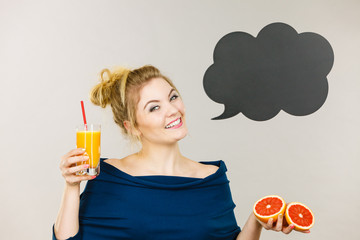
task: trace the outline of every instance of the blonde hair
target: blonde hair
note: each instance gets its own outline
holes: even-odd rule
[[[113,117],[116,124],[119,125],[125,135],[129,136],[133,140],[140,140],[139,136],[135,136],[125,128],[124,121],[129,121],[132,128],[137,128],[136,113],[138,103],[140,99],[140,91],[143,86],[153,78],[163,78],[172,87],[178,92],[176,88],[170,79],[161,74],[159,70],[156,67],[149,65],[144,66],[133,70],[121,67],[117,68],[112,71],[108,69],[103,69],[100,74],[101,82],[92,88],[90,95],[91,102],[104,108],[110,103],[113,113]]]

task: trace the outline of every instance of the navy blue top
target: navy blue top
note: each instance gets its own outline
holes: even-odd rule
[[[236,221],[234,214],[235,205],[232,199],[228,179],[226,175],[227,169],[223,161],[200,162],[204,164],[210,164],[220,167],[216,172],[205,178],[197,178],[170,176],[142,176],[134,177],[105,162],[102,158],[100,164],[101,174],[93,180],[89,181],[80,197],[79,222],[80,226],[77,234],[69,239],[77,240],[81,239],[90,240],[112,239],[131,240],[144,239],[167,240],[234,240],[241,230]],[[53,239],[56,239],[53,231]]]

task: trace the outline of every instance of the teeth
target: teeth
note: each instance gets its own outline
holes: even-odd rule
[[[172,123],[166,126],[165,128],[170,128],[175,126],[179,124],[180,122],[180,117],[179,119]]]

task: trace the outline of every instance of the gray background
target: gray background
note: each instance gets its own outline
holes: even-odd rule
[[[98,74],[102,68],[120,65],[136,67],[146,64],[154,64],[173,80],[181,92],[187,109],[189,136],[181,141],[181,148],[184,155],[196,160],[214,160],[223,159],[226,163],[236,209],[237,222],[242,228],[252,209],[253,202],[266,194],[278,194],[288,202],[299,201],[308,205],[315,213],[316,221],[311,234],[305,235],[295,232],[289,235],[264,230],[262,239],[358,239],[358,217],[360,213],[360,177],[359,173],[360,115],[359,49],[360,35],[360,0],[249,1],[165,1],[134,0],[128,1],[0,1],[0,30],[1,128],[0,221],[1,239],[50,239],[52,225],[55,220],[60,202],[64,183],[58,168],[60,157],[75,146],[75,127],[82,119],[79,100],[85,100],[88,121],[102,123],[102,156],[121,158],[132,151],[130,144],[121,136],[119,128],[113,123],[111,110],[93,106],[88,99],[89,90],[98,80]],[[211,101],[205,94],[202,84],[203,75],[212,62],[212,55],[216,42],[226,34],[235,31],[245,31],[255,36],[265,26],[274,22],[285,22],[300,32],[315,32],[326,38],[332,46],[335,54],[334,67],[328,76],[329,94],[324,106],[312,115],[297,117],[281,112],[273,119],[263,122],[252,121],[240,114],[230,119],[215,121],[209,120],[223,112],[223,106]]]

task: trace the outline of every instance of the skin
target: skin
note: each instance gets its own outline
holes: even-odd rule
[[[76,176],[75,173],[80,170],[88,168],[90,166],[86,165],[75,166],[76,163],[84,161],[88,159],[88,157],[83,155],[86,152],[82,149],[74,149],[65,154],[61,159],[60,166],[60,170],[65,180],[65,185],[64,189],[60,207],[56,221],[54,227],[55,234],[58,239],[66,239],[70,237],[75,235],[78,231],[79,227],[79,221],[78,217],[80,198],[79,200],[80,190],[80,182],[93,179],[93,177],[89,176]]]
[[[136,117],[137,127],[131,125],[129,121],[124,121],[124,125],[129,133],[136,135],[141,139],[142,149],[137,153],[133,154],[121,159],[107,159],[106,162],[133,176],[158,175],[183,176],[188,177],[204,178],[212,174],[217,171],[218,167],[211,165],[204,165],[183,156],[180,152],[178,142],[186,136],[188,132],[186,125],[185,108],[182,100],[177,92],[162,78],[153,78],[141,89],[140,96],[140,100],[137,105]],[[77,162],[81,162],[87,160],[87,156],[84,156],[84,150],[80,149],[73,149],[61,158],[60,170],[65,180],[65,186],[62,200],[58,215],[54,226],[55,233],[58,239],[65,239],[74,236],[78,232],[79,226],[79,221],[78,216],[79,208],[80,182],[95,179],[91,176],[80,176],[74,175],[77,171],[88,168],[88,165],[75,166]],[[259,239],[262,228],[275,231],[281,231],[286,234],[292,232],[292,226],[286,226],[282,216],[274,225],[271,218],[267,224],[258,221],[252,212],[237,239],[248,240]],[[166,126],[173,121],[180,118],[183,125],[176,128],[167,129]]]
[[[142,148],[139,152],[126,157],[122,159],[108,159],[106,162],[133,176],[156,175],[165,175],[203,178],[215,172],[219,168],[212,165],[205,165],[189,159],[182,155],[179,149],[178,142],[186,136],[188,132],[186,124],[185,109],[183,102],[179,95],[166,81],[161,78],[154,78],[147,83],[140,91],[140,99],[137,105],[136,117],[137,127],[131,125],[129,121],[125,121],[124,124],[128,132],[138,136],[141,140]],[[177,119],[181,119],[181,123],[175,128],[166,128],[167,125]]]

